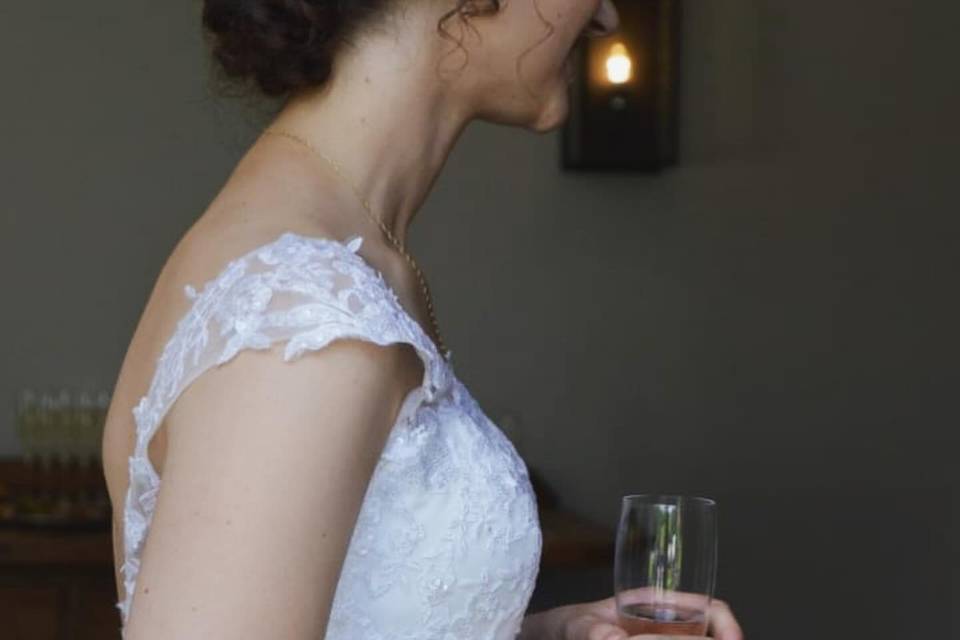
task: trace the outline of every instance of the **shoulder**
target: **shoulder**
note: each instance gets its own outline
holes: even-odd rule
[[[377,272],[356,255],[354,244],[284,232],[276,238],[229,260],[216,275],[204,282],[185,285],[181,294],[193,299],[190,308],[179,319],[159,358],[150,390],[134,410],[136,421],[149,431],[158,425],[180,394],[207,370],[222,367],[244,352],[269,350],[283,357],[273,359],[286,364],[342,341],[359,343],[354,350],[362,353],[385,352],[379,359],[398,359],[421,376],[427,401],[449,380],[442,359],[412,320],[399,310],[399,304]],[[397,363],[379,363],[387,371]],[[418,355],[423,367],[413,366]],[[280,362],[270,362],[268,366],[279,366]],[[372,352],[378,347],[393,347]]]
[[[194,450],[216,451],[216,442],[225,436],[242,443],[245,429],[271,431],[282,426],[302,430],[303,444],[308,445],[314,436],[325,438],[340,428],[376,436],[391,425],[404,397],[419,382],[420,374],[414,358],[401,344],[378,345],[365,340],[345,337],[330,342],[321,349],[311,350],[292,362],[284,361],[282,343],[260,350],[243,350],[226,364],[212,369],[201,376],[181,395],[170,414],[171,438],[176,438],[177,425],[188,424],[186,439],[205,441],[192,443]],[[207,426],[199,430],[198,425],[221,425],[222,434]]]
[[[189,311],[181,318],[158,363],[158,372],[145,409],[161,417],[179,394],[207,369],[222,367],[245,352],[269,350],[281,356],[261,365],[272,369],[341,342],[353,343],[351,362],[335,361],[331,368],[356,379],[363,372],[350,373],[355,369],[375,363],[380,370],[396,374],[398,365],[407,378],[413,369],[427,385],[426,398],[431,398],[444,372],[427,339],[398,308],[396,300],[377,272],[354,253],[358,244],[285,232],[271,241],[263,243],[230,260],[217,275],[202,283],[184,285],[183,293],[193,301]],[[300,372],[316,367],[327,370],[331,366],[309,365],[295,369]],[[251,365],[231,368],[246,370]],[[415,365],[418,356],[423,367]]]

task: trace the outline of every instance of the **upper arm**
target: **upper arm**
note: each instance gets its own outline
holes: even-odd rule
[[[423,374],[411,362],[407,345],[382,346],[347,338],[290,362],[283,361],[277,345],[267,350],[244,350],[224,366],[209,370],[188,387],[167,417],[168,445],[164,470],[149,534],[144,547],[126,634],[127,640],[170,638],[303,640],[323,637],[345,553],[371,476],[406,393]]]

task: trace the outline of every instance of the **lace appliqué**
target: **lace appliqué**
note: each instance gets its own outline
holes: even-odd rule
[[[326,634],[328,640],[367,638],[374,640],[508,639],[516,637],[537,575],[541,544],[535,499],[524,464],[508,440],[485,415],[453,373],[449,363],[404,308],[380,274],[356,254],[361,237],[346,243],[285,233],[279,239],[233,261],[200,292],[189,286],[184,291],[194,302],[161,355],[150,390],[134,409],[138,443],[129,461],[130,484],[125,503],[123,574],[126,596],[117,606],[125,623],[129,615],[139,567],[139,556],[156,502],[159,480],[147,457],[147,444],[176,398],[204,370],[227,362],[243,349],[266,349],[279,340],[286,340],[283,356],[288,361],[341,337],[360,337],[381,344],[404,342],[414,345],[424,364],[424,382],[408,396],[391,431],[365,497],[341,573]]]
[[[393,433],[373,476],[343,568],[328,627],[327,639],[414,640],[503,640],[516,638],[537,576],[542,542],[535,501],[526,468],[510,442],[479,408],[461,383],[455,379],[450,393],[435,405],[423,405],[413,422]]]

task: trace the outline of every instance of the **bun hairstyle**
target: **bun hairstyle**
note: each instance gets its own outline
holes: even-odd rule
[[[298,90],[322,85],[330,75],[335,55],[360,32],[382,21],[405,0],[204,0],[202,14],[204,37],[210,46],[212,56],[226,80],[244,84],[253,83],[262,94],[269,96],[283,96]],[[488,0],[482,8],[475,7],[473,0],[456,0],[457,5],[438,19],[437,28],[443,38],[452,39],[444,29],[444,23],[456,14],[464,17],[496,13],[500,6],[500,0]],[[434,0],[413,0],[427,3]]]

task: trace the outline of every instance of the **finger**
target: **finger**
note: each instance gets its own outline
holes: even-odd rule
[[[601,600],[597,600],[590,603],[590,609],[591,613],[602,616],[609,621],[616,621],[618,613],[617,611],[616,596],[610,596]]]
[[[585,603],[584,607],[590,614],[593,619],[592,622],[597,622],[599,620],[616,625],[619,620],[615,596],[611,596],[601,600],[592,601]]]
[[[627,640],[628,636],[627,632],[615,625],[606,623],[596,623],[590,630],[586,640]]]
[[[720,600],[714,600],[711,604],[709,612],[709,619],[710,635],[717,640],[743,640],[743,632],[727,604]]]
[[[566,637],[575,638],[578,640],[627,640],[629,634],[617,625],[602,619],[597,619],[591,615],[573,619],[567,627]]]
[[[602,622],[591,624],[585,640],[628,640],[628,636],[627,632],[617,625]]]

